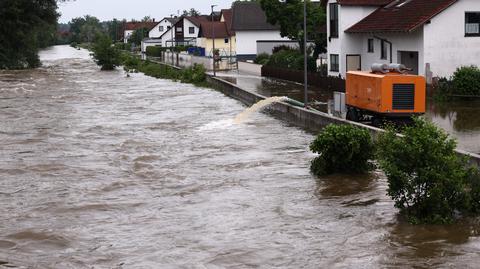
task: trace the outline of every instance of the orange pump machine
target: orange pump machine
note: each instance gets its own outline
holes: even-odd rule
[[[394,119],[410,118],[411,116],[425,113],[426,105],[426,79],[422,76],[407,74],[403,71],[408,70],[405,66],[397,64],[386,65],[378,64],[371,67],[373,72],[368,72],[352,71],[347,73],[346,82],[346,94],[347,116],[347,120],[360,121],[365,120],[366,116],[371,116],[372,122],[382,120],[387,118]]]

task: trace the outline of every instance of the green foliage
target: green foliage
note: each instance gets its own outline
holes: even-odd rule
[[[128,42],[136,45],[139,46],[144,38],[148,37],[149,29],[144,27],[134,31],[128,40]]]
[[[310,146],[311,151],[320,155],[313,160],[311,164],[311,171],[317,175],[325,175],[339,172],[354,173],[363,173],[368,171],[374,166],[369,162],[374,156],[374,146],[369,132],[365,129],[350,125],[338,125],[330,124],[320,133]]]
[[[0,69],[17,69],[37,67],[40,63],[38,56],[38,51],[39,47],[47,46],[54,36],[56,22],[58,17],[56,0],[45,0],[41,1],[27,0],[0,0],[0,18],[2,18],[0,25]]]
[[[303,23],[304,17],[304,2],[301,0],[280,1],[276,0],[260,0],[261,7],[265,12],[269,23],[280,26],[281,36],[290,38],[290,39],[299,41],[300,50],[303,52],[303,42],[302,42],[304,35]],[[315,45],[314,57],[317,58],[320,53],[324,52],[326,47],[326,38],[325,34],[321,33],[319,25],[325,24],[325,12],[321,5],[315,4],[307,0],[307,36],[309,40],[314,40],[316,47]]]
[[[104,32],[103,28],[98,18],[94,17],[95,16],[85,15],[87,16],[75,18],[70,21],[70,31],[72,35],[72,41],[79,43],[90,43],[95,40],[96,36]]]
[[[149,62],[151,61],[143,61],[127,53],[122,53],[122,62],[125,67],[127,71],[135,70],[143,73],[148,76],[165,79],[178,80],[184,83],[190,83],[199,86],[208,86],[206,82],[206,72],[205,68],[201,65],[196,64],[192,67],[183,69],[180,70],[170,66]]]
[[[193,8],[189,9],[191,10],[183,10],[182,15],[183,16],[199,16],[202,14],[199,11]]]
[[[132,44],[128,43],[118,42],[114,44],[115,48],[119,49],[117,50],[122,50],[131,51]]]
[[[300,51],[292,49],[282,50],[278,52],[271,55],[267,65],[270,66],[281,68],[297,70],[304,70],[304,55]],[[316,60],[312,57],[308,57],[307,63],[307,67],[308,71],[312,72],[316,72]]]
[[[152,57],[161,57],[162,52],[165,51],[165,48],[157,46],[150,46],[146,48],[146,55]]]
[[[270,58],[270,55],[266,53],[260,53],[262,54],[258,54],[254,61],[254,63],[258,64],[263,65],[267,64]]]
[[[388,178],[388,193],[395,202],[395,206],[413,223],[448,223],[454,220],[456,212],[471,213],[478,213],[480,200],[480,180],[477,173],[467,167],[465,161],[459,158],[455,152],[456,142],[443,131],[424,119],[416,118],[413,126],[405,127],[402,137],[397,136],[394,130],[390,129],[384,134],[380,136],[377,147],[380,166],[385,172]]]
[[[92,47],[93,54],[92,55],[94,58],[96,63],[100,66],[102,70],[113,70],[117,66],[121,65],[121,59],[119,50],[114,47],[111,38],[105,35],[99,35],[96,40]]]
[[[457,69],[452,78],[452,85],[454,94],[463,95],[475,95],[480,96],[480,69],[476,66],[464,66]]]

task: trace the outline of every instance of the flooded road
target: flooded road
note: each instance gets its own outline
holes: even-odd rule
[[[313,135],[263,114],[255,114],[240,125],[232,121],[245,107],[215,91],[134,74],[128,79],[122,71],[100,72],[86,52],[62,46],[43,51],[41,55],[44,67],[36,70],[0,72],[0,230],[0,268],[323,268],[451,268],[476,268],[480,261],[479,224],[474,220],[453,226],[411,226],[398,218],[392,202],[386,195],[386,181],[380,171],[363,177],[334,176],[318,179],[309,174],[309,162],[314,156],[307,150]]]
[[[427,103],[427,108],[426,117],[453,137],[457,139],[459,148],[470,152],[480,154],[480,99],[446,102],[436,102],[430,99]],[[236,71],[222,72],[221,76],[225,79],[240,86],[241,88],[256,92],[265,96],[287,96],[293,99],[303,102],[303,85],[297,83],[276,79],[261,77],[245,74],[240,74]],[[315,87],[309,87],[309,98],[310,102],[314,101],[321,102],[315,108],[324,112],[328,112],[328,102],[333,102],[333,91],[320,89]]]

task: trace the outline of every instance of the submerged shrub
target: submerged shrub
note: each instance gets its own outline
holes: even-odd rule
[[[480,179],[474,169],[467,168],[466,162],[455,153],[456,142],[443,131],[424,119],[416,118],[413,126],[405,127],[402,137],[397,136],[394,130],[390,129],[384,134],[380,136],[377,147],[380,166],[386,173],[388,180],[388,194],[395,202],[395,206],[413,223],[448,223],[453,221],[457,213],[478,213],[480,208]]]
[[[311,164],[311,171],[317,175],[325,175],[339,172],[352,173],[361,173],[368,172],[373,166],[369,162],[374,156],[374,146],[369,132],[365,129],[351,125],[338,125],[330,124],[320,133],[310,146],[311,151],[321,154],[313,160]]]
[[[206,70],[203,65],[195,64],[194,65],[194,66],[189,68],[183,69],[181,72],[180,79],[182,83],[191,83],[197,85],[198,85],[205,82],[206,80]]]
[[[480,69],[476,66],[464,66],[457,69],[454,74],[452,78],[453,93],[461,95],[480,95]]]
[[[117,66],[121,65],[121,55],[118,49],[113,46],[112,41],[108,36],[104,35],[99,35],[93,45],[92,49],[93,53],[92,55],[96,63],[100,66],[102,70],[113,70]]]

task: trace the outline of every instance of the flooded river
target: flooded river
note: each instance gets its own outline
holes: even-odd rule
[[[0,268],[323,268],[451,268],[476,268],[480,261],[479,224],[474,220],[453,226],[412,226],[399,219],[391,201],[386,195],[386,180],[379,171],[363,177],[335,176],[317,179],[308,172],[309,162],[314,156],[307,150],[313,135],[263,114],[255,114],[241,124],[235,124],[232,119],[246,108],[242,104],[215,91],[134,74],[127,78],[122,71],[100,72],[86,52],[62,46],[41,52],[44,67],[36,70],[0,72],[0,239]]]

